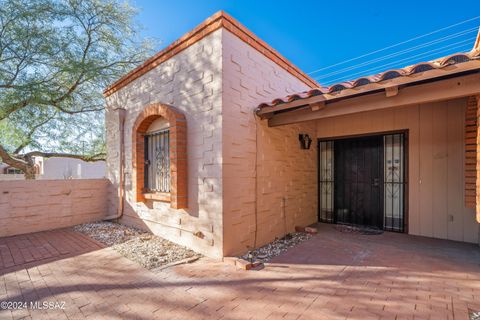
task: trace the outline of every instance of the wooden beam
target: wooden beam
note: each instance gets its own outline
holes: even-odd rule
[[[403,88],[399,94],[387,99],[384,93],[377,93],[351,98],[329,103],[327,102],[326,107],[317,111],[313,111],[308,107],[303,108],[289,112],[274,115],[267,123],[271,127],[295,123],[356,113],[409,105],[426,103],[444,100],[448,100],[467,96],[480,94],[480,73],[444,80]]]
[[[392,97],[397,95],[399,91],[399,90],[398,86],[394,85],[396,86],[386,87],[385,89],[386,97]]]
[[[322,102],[326,100],[324,96],[313,96],[313,97],[302,99],[292,101],[292,102],[281,104],[277,106],[263,108],[258,111],[257,114],[261,119],[270,118],[274,113],[275,112],[293,108],[300,106]]]
[[[324,108],[326,106],[325,101],[320,101],[322,102],[318,102],[311,104],[310,103],[310,107],[312,111],[317,111]]]

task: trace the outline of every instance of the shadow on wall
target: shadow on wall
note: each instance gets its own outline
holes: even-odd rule
[[[222,219],[222,109],[221,89],[222,65],[221,32],[214,32],[158,66],[107,98],[106,126],[107,130],[107,176],[117,187],[119,182],[120,142],[117,108],[126,108],[125,131],[125,188],[126,192],[125,213],[122,222],[146,229],[168,239],[197,250],[201,247],[214,247],[220,252],[222,232],[221,227]],[[132,132],[133,126],[139,114],[145,107],[155,103],[160,103],[174,107],[185,115],[187,124],[188,208],[179,210],[170,208],[168,203],[147,201],[138,203],[133,201],[132,181],[133,169]],[[118,207],[118,200],[112,200],[112,206]]]
[[[189,215],[187,209],[175,209],[175,214],[169,213],[168,209],[162,209],[170,204],[149,201],[132,205],[129,201],[125,201],[125,206],[122,218],[117,220],[121,223],[147,231],[171,241],[184,246],[208,256],[220,258],[220,253],[221,239],[213,226],[215,222]]]
[[[114,221],[141,229],[162,237],[178,244],[186,246],[205,255],[220,258],[221,234],[218,230],[220,226],[215,219],[210,220],[198,214],[198,209],[189,207],[184,209],[174,209],[170,208],[170,203],[150,200],[146,200],[143,202],[134,202],[132,191],[131,180],[127,178],[125,187],[126,195],[123,203],[124,209],[120,219],[114,219]],[[108,215],[113,216],[118,215],[120,202],[119,193],[119,183],[118,176],[114,176],[114,181],[109,183],[111,191],[108,203]],[[218,201],[213,197],[207,201]],[[193,200],[189,198],[190,203]]]
[[[125,125],[125,139],[126,189],[128,193],[131,186],[132,168],[132,127],[139,113],[148,105],[155,103],[160,103],[173,106],[185,115],[187,123],[188,191],[188,210],[182,211],[192,217],[203,218],[204,207],[211,205],[218,206],[218,196],[221,196],[221,120],[221,95],[215,93],[221,89],[221,83],[220,79],[222,75],[221,62],[221,33],[214,32],[188,48],[182,53],[161,64],[107,99],[108,112],[116,124],[107,125],[108,148],[117,148],[119,138],[114,131],[119,127],[116,123],[118,117],[113,109],[119,107],[127,108],[127,115]],[[118,181],[118,159],[116,155],[117,150],[109,149],[109,178],[113,180],[112,174]],[[110,170],[113,165],[116,170]]]

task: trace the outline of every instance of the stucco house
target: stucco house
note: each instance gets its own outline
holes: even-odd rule
[[[324,88],[226,13],[220,11],[106,89],[107,175],[113,186],[110,199],[110,219],[119,218],[124,223],[149,229],[159,235],[213,257],[236,255],[269,242],[300,226],[321,222],[363,225],[388,231],[474,243],[479,243],[479,230],[475,210],[478,200],[477,183],[477,112],[480,101],[480,50],[478,38],[472,51],[366,77]]]

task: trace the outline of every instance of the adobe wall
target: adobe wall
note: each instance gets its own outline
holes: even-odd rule
[[[149,230],[158,235],[212,257],[222,256],[222,145],[222,102],[221,98],[222,82],[222,29],[219,29],[180,52],[107,98],[106,124],[107,132],[107,176],[118,191],[120,144],[117,108],[126,108],[125,139],[126,172],[125,177],[126,192],[125,211],[121,222]],[[169,203],[157,201],[135,202],[132,181],[133,160],[132,141],[132,128],[137,117],[146,106],[153,103],[160,103],[172,106],[184,114],[186,118],[187,135],[188,191],[188,209],[172,209]],[[109,206],[112,214],[116,212],[118,204],[118,192],[111,197]],[[203,238],[196,236],[199,231],[203,234]]]
[[[100,220],[107,215],[107,200],[110,189],[108,179],[83,179],[81,180],[34,180],[12,181],[0,181],[0,237],[41,231],[73,226],[79,224]]]
[[[255,225],[258,225],[256,247],[272,241],[288,232],[294,231],[295,225],[307,225],[317,221],[317,188],[316,145],[314,141],[309,151],[300,149],[298,133],[307,133],[314,139],[317,126],[313,123],[306,123],[275,128],[268,128],[266,121],[261,121],[254,116],[254,110],[261,103],[283,96],[308,89],[305,84],[228,31],[223,31],[223,141],[223,165],[224,256],[229,256],[243,253],[255,244]]]

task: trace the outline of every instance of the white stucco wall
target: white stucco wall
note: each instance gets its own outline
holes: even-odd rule
[[[79,159],[67,158],[45,158],[43,161],[43,168],[42,173],[39,177],[39,179],[47,180],[62,179],[96,179],[105,178],[106,174],[106,165],[105,161],[87,162]]]
[[[107,98],[106,126],[107,130],[107,176],[118,188],[119,174],[119,140],[118,115],[114,109],[119,107],[127,109],[125,129],[126,183],[126,203],[124,216],[122,222],[149,229],[154,233],[180,244],[186,245],[208,256],[217,257],[222,256],[222,130],[222,102],[221,98],[222,84],[222,29],[219,29],[179,53]],[[188,209],[171,209],[169,203],[156,202],[136,203],[133,199],[132,180],[132,127],[140,111],[147,105],[157,102],[173,106],[185,114],[187,123],[188,197]],[[118,201],[113,196],[109,207],[112,211],[116,210]],[[200,231],[206,236],[202,239],[193,234]]]

